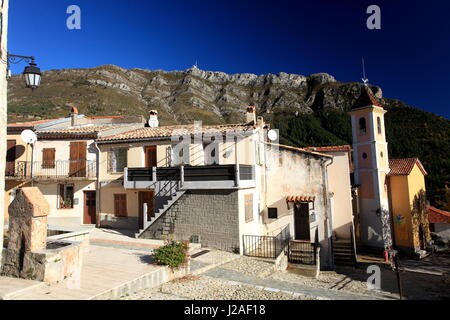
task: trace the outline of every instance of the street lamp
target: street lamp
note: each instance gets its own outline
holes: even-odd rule
[[[26,87],[33,90],[39,87],[41,82],[42,74],[40,69],[35,62],[35,58],[32,56],[22,56],[18,55],[8,54],[8,75],[9,73],[9,66],[11,63],[16,64],[22,61],[26,61],[29,62],[29,66],[26,66],[23,73],[25,79]]]

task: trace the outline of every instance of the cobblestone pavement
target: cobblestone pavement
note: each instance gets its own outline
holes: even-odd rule
[[[278,271],[274,268],[274,264],[267,261],[219,252],[213,252],[192,260],[192,266],[198,264],[197,269],[208,265],[214,267],[202,272],[200,276],[191,276],[178,281],[167,283],[158,288],[141,292],[126,298],[131,299],[223,299],[231,300],[240,299],[321,299],[344,300],[389,299],[398,299],[398,287],[396,275],[388,266],[380,265],[381,275],[381,290],[368,290],[366,282],[369,275],[366,271],[369,264],[360,264],[360,268],[343,267],[333,271],[323,271],[317,279],[304,276],[288,271]],[[407,272],[402,274],[402,279],[404,294],[407,299],[450,299],[450,290],[442,282],[440,276],[420,273]]]
[[[231,282],[203,276],[188,276],[165,284],[155,289],[142,291],[129,296],[123,297],[124,300],[181,300],[185,299],[194,300],[260,300],[312,300],[297,294],[263,289]]]

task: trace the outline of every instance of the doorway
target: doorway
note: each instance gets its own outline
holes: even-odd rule
[[[309,210],[309,203],[294,203],[294,224],[295,236],[295,240],[310,241],[310,233]]]
[[[144,213],[145,211],[144,206],[145,204],[147,208],[147,212],[146,221],[148,221],[153,217],[155,216],[154,211],[154,190],[150,190],[152,191],[140,191],[138,196],[139,200],[139,229],[143,229],[144,227],[143,223],[144,217]]]
[[[83,223],[86,224],[96,224],[96,191],[84,191],[84,212]]]
[[[155,146],[146,146],[144,150],[145,154],[145,167],[148,168],[153,167],[157,167],[157,147]]]

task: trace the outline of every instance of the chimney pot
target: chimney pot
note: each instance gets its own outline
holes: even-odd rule
[[[150,110],[149,113],[149,118],[148,125],[151,127],[157,127],[159,126],[158,115],[158,111],[156,110]]]
[[[78,108],[74,106],[69,105],[69,106],[71,109],[70,108],[71,125],[72,127],[76,125],[77,121],[78,112]]]
[[[246,123],[251,123],[256,124],[256,107],[254,106],[248,106],[246,110],[247,110],[246,117]]]

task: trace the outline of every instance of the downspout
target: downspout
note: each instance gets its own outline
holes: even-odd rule
[[[97,144],[98,143],[94,141],[94,145],[97,151],[96,164],[97,169],[96,172],[96,227],[99,228],[100,226],[100,213],[101,205],[100,207],[101,195],[101,184],[99,179],[100,175],[100,165],[99,167],[100,159],[100,150]]]
[[[329,201],[329,195],[328,172],[328,167],[334,163],[334,158],[329,159],[331,160],[326,160],[322,163],[323,167],[324,190],[324,198],[326,209],[327,216],[326,217],[326,236],[328,243],[328,254],[332,268],[334,268],[334,260],[332,248],[332,218],[331,205],[331,201]],[[328,163],[327,161],[332,161]]]

